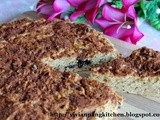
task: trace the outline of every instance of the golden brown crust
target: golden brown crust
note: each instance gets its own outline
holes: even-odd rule
[[[126,58],[126,62],[130,62],[132,66],[134,66],[136,69],[139,75],[146,76],[160,76],[160,52],[158,51],[154,51],[153,49],[149,49],[149,48],[144,47],[138,50],[133,52],[130,56],[131,57]]]
[[[94,72],[98,72],[98,73],[114,75],[119,76],[125,76],[130,75],[143,77],[154,76],[160,76],[160,52],[156,51],[153,50],[145,47],[143,47],[139,49],[132,52],[132,53],[129,57],[123,58],[119,58],[110,62],[107,63],[100,67],[94,68],[91,70]]]
[[[13,73],[7,78],[2,78],[0,82],[1,85],[0,90],[0,111],[5,114],[1,114],[0,119],[5,119],[9,117],[13,116],[12,120],[17,118],[19,120],[23,117],[26,117],[28,120],[30,116],[34,116],[36,120],[45,116],[56,117],[52,114],[57,113],[67,113],[80,112],[84,113],[93,112],[97,107],[105,104],[111,100],[115,105],[121,102],[121,98],[109,87],[102,83],[91,80],[84,78],[82,78],[76,74],[67,72],[62,74],[57,71],[55,71],[50,68],[36,64],[36,70],[31,67],[27,67],[20,69],[16,72],[17,71],[9,71]],[[16,114],[13,113],[16,112]]]
[[[102,35],[87,25],[83,24],[72,24],[68,22],[63,22],[59,20],[56,20],[52,22],[47,22],[43,19],[40,19],[36,21],[33,21],[25,19],[24,20],[18,21],[11,23],[2,25],[0,29],[0,41],[7,42],[18,45],[20,47],[25,47],[25,50],[30,49],[27,51],[33,52],[33,55],[39,55],[40,51],[47,56],[49,56],[54,59],[59,58],[57,57],[76,55],[79,59],[83,59],[88,58],[94,55],[99,52],[102,53],[108,53],[113,51],[114,49],[111,43],[106,40],[105,39]]]
[[[92,55],[93,51],[96,52],[106,52],[112,50],[112,46],[105,46],[105,42],[96,35],[97,34],[93,35],[94,30],[90,28],[85,25],[72,24],[65,22],[60,21],[56,21],[51,23],[47,23],[42,19],[35,22],[28,20],[24,20],[17,22],[7,24],[1,26],[0,39],[0,107],[0,119],[4,120],[8,118],[18,120],[23,120],[21,119],[30,120],[28,119],[37,120],[37,119],[42,120],[49,118],[55,120],[61,120],[59,118],[55,118],[54,113],[85,112],[83,113],[93,112],[97,107],[105,104],[111,100],[115,104],[120,103],[122,100],[111,88],[102,83],[101,83],[83,78],[76,74],[68,72],[64,73],[54,70],[40,62],[40,59],[51,54],[53,58],[58,58],[56,53],[65,48],[65,51],[59,54],[58,56],[65,55],[77,54],[81,58]],[[79,44],[82,44],[82,47],[86,47],[89,52],[83,56],[83,50],[80,52]],[[20,27],[20,32],[15,30],[18,23],[24,27]],[[6,28],[7,29],[13,32],[7,32]],[[62,120],[65,118],[61,118]]]

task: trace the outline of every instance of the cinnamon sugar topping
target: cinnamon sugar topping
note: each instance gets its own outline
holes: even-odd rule
[[[100,38],[98,33],[86,25],[73,24],[56,20],[48,23],[43,19],[32,21],[24,19],[16,22],[5,24],[0,27],[0,119],[3,120],[7,119],[16,120],[23,120],[21,119],[30,120],[38,120],[36,119],[42,120],[47,119],[59,120],[64,118],[56,118],[54,115],[55,112],[59,113],[80,112],[93,112],[97,107],[106,104],[110,100],[116,104],[121,102],[121,98],[105,84],[83,78],[76,74],[68,72],[64,73],[54,70],[40,62],[43,57],[50,56],[54,59],[58,58],[56,57],[75,55],[83,57],[81,58],[87,57],[92,55],[96,52],[108,52],[112,50],[112,45],[108,44],[107,47],[107,42]],[[87,51],[87,54],[85,56],[81,55]]]
[[[120,58],[107,63],[100,67],[96,68],[93,69],[94,72],[99,72],[104,74],[111,73],[115,75],[121,76],[132,75],[137,75],[141,77],[152,76],[160,76],[160,52],[156,51],[153,50],[145,47],[143,47],[139,49],[134,51],[133,52],[129,57],[125,58]]]

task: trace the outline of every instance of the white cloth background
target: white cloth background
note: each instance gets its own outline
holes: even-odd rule
[[[38,0],[0,0],[0,23],[3,23],[8,21],[14,18],[15,17],[16,17],[24,12],[29,11],[35,9],[35,6]]]
[[[34,10],[35,8],[35,6],[38,1],[39,0],[0,0],[0,23],[3,23],[8,21],[14,18],[27,11]],[[147,24],[147,22],[144,22],[139,26],[141,31],[144,33],[144,37],[139,41],[137,45],[140,46],[146,46],[160,51],[160,32],[154,29],[154,28]]]

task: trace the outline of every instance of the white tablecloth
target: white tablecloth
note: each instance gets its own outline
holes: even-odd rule
[[[35,8],[35,6],[38,0],[0,0],[0,23],[3,23],[8,21],[14,18],[15,17],[19,16],[21,14],[27,11],[34,10]]]
[[[38,0],[0,0],[0,23],[3,23],[8,21],[14,18],[27,11],[34,10],[35,8],[35,6]],[[137,45],[140,46],[146,46],[160,51],[160,31],[155,30],[154,28],[149,25],[148,24],[147,22],[143,22],[140,26],[140,30],[144,33],[144,37],[139,41]]]

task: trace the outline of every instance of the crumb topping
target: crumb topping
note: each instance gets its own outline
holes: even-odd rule
[[[15,44],[24,49],[28,52],[34,52],[31,54],[35,56],[39,55],[39,52],[43,53],[46,56],[50,57],[54,59],[64,56],[68,56],[75,55],[79,57],[77,58],[83,59],[88,58],[94,55],[99,52],[104,53],[110,52],[114,50],[114,49],[111,43],[106,40],[105,39],[101,34],[97,32],[89,26],[85,24],[72,24],[68,22],[63,22],[60,20],[56,20],[52,22],[47,22],[43,19],[37,20],[38,21],[33,21],[25,19],[11,23],[5,24],[0,27],[0,41],[3,42],[8,42],[11,44]]]
[[[94,51],[95,52],[108,52],[112,50],[112,45],[108,44],[108,47],[105,41],[99,37],[99,35],[92,29],[86,25],[72,24],[67,22],[57,21],[47,23],[43,18],[34,22],[29,20],[24,19],[22,20],[0,26],[0,119],[23,120],[23,119],[28,120],[32,119],[33,120],[39,119],[40,120],[45,120],[51,119],[56,120],[65,119],[61,118],[56,118],[54,115],[55,112],[59,113],[80,112],[87,113],[92,112],[99,106],[106,104],[110,100],[116,105],[122,101],[122,98],[117,95],[111,88],[102,83],[90,80],[86,78],[82,78],[77,74],[68,72],[62,73],[58,71],[53,69],[48,66],[41,63],[40,59],[47,56],[51,56],[53,58],[59,57],[63,55],[68,55],[66,56],[77,54],[81,58],[92,55]],[[84,55],[82,54],[87,53]]]
[[[92,72],[98,72],[104,74],[111,74],[120,76],[133,75],[137,75],[141,77],[152,76],[160,76],[160,53],[159,51],[155,51],[151,49],[144,47],[141,48],[137,50],[133,51],[131,55],[125,58],[120,58],[109,62],[100,67],[95,68],[91,69],[94,71]]]
[[[110,100],[115,104],[120,103],[122,99],[109,87],[102,83],[84,78],[82,78],[78,75],[74,73],[70,73],[68,72],[62,73],[55,71],[50,68],[46,66],[34,63],[34,65],[27,66],[16,71],[12,70],[13,71],[7,71],[9,76],[2,76],[0,83],[0,111],[5,114],[0,114],[0,119],[6,119],[12,116],[12,119],[16,119],[21,120],[23,117],[29,120],[30,116],[34,116],[36,120],[40,117],[43,117],[47,115],[51,117],[55,117],[52,113],[67,113],[80,112],[85,113],[92,112],[99,106],[106,104]]]

